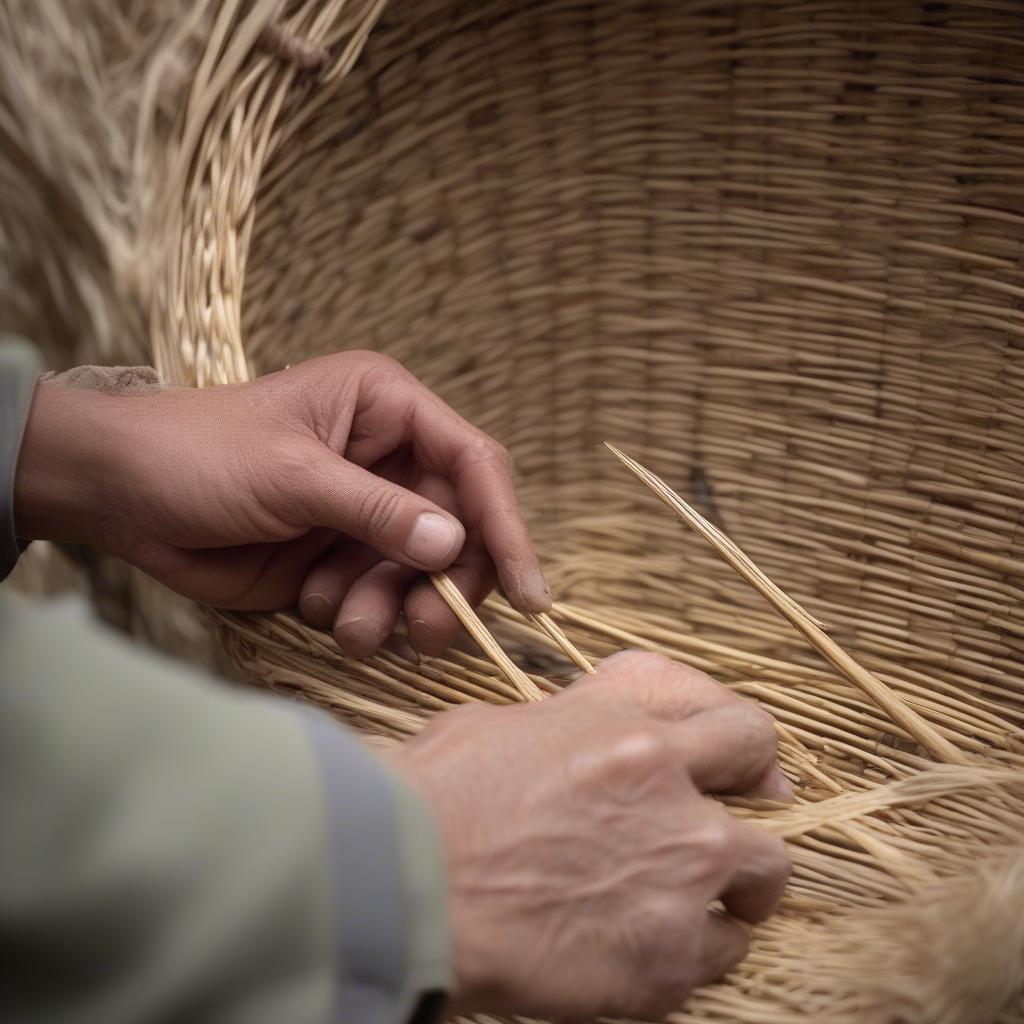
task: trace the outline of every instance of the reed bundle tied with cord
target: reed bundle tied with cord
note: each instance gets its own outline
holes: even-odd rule
[[[527,622],[496,598],[475,614],[442,577],[435,580],[476,639],[418,666],[389,652],[355,663],[293,615],[208,613],[219,642],[249,679],[324,705],[368,734],[397,742],[459,702],[542,699],[595,660],[626,646],[653,650],[700,667],[774,714],[783,766],[799,789],[793,808],[732,807],[788,840],[796,869],[780,914],[757,930],[750,957],[724,982],[700,991],[676,1022],[1024,1022],[1024,396],[1024,8],[1014,0],[804,0],[606,2],[409,0],[178,0],[165,4],[87,0],[85,30],[62,7],[11,0],[0,13],[0,133],[9,152],[0,186],[25,195],[6,216],[0,286],[17,323],[61,360],[153,361],[168,382],[199,387],[235,381],[341,347],[372,347],[392,355],[515,455],[520,497],[557,601],[550,618]],[[162,622],[163,594],[137,583],[141,617]]]

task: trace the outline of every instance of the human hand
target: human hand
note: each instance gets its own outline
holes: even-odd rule
[[[680,1006],[694,987],[720,977],[747,954],[747,923],[759,922],[775,911],[790,871],[782,841],[737,820],[702,794],[742,793],[786,800],[793,794],[776,763],[775,730],[770,716],[701,673],[652,654],[626,653],[609,658],[561,694],[543,703],[505,707],[474,704],[443,715],[392,757],[395,766],[437,812],[447,855],[457,983],[454,1009],[576,1019],[609,1016],[655,1019]],[[709,908],[720,899],[725,912]]]
[[[341,647],[355,657],[367,657],[387,638],[404,609],[411,644],[425,653],[438,654],[456,637],[460,625],[421,571],[445,569],[472,604],[480,603],[498,579],[512,604],[524,611],[546,610],[551,600],[514,495],[507,454],[497,443],[465,421],[394,361],[372,352],[347,352],[316,359],[245,384],[207,389],[171,389],[143,395],[122,396],[38,386],[16,471],[15,512],[19,536],[89,543],[129,561],[183,595],[219,606],[240,609],[273,609],[299,602],[304,618],[319,628],[332,628]]]

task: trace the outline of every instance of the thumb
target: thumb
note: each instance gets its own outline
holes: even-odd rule
[[[455,560],[465,542],[465,529],[459,520],[436,504],[418,494],[360,467],[329,451],[323,451],[310,466],[309,488],[301,501],[311,526],[328,527],[361,542],[380,553],[384,558],[429,571],[443,570]]]

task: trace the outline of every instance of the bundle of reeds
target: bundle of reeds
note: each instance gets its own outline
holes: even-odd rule
[[[398,741],[454,703],[542,699],[591,662],[625,646],[655,650],[702,668],[772,712],[799,800],[791,809],[733,806],[788,839],[797,868],[781,913],[758,930],[750,958],[725,982],[701,991],[677,1021],[1024,1022],[1024,528],[1024,9],[1014,0],[784,0],[612,2],[409,0],[203,0],[164,5],[90,0],[97,27],[77,38],[57,5],[11,0],[0,41],[1,132],[19,156],[5,163],[4,188],[30,190],[34,168],[74,214],[72,241],[46,247],[47,204],[20,203],[25,225],[8,227],[6,288],[18,286],[25,331],[59,346],[72,329],[92,356],[128,359],[145,323],[153,360],[170,383],[204,386],[234,381],[337,348],[373,346],[397,358],[515,455],[522,500],[557,600],[550,619],[526,622],[496,598],[474,615],[442,577],[436,580],[477,640],[417,665],[390,652],[356,663],[292,615],[212,614],[222,645],[250,679],[322,704],[372,736]],[[41,103],[40,77],[74,110],[61,135],[34,127],[9,98]],[[26,282],[47,300],[35,327]],[[600,442],[620,445],[637,481]]]

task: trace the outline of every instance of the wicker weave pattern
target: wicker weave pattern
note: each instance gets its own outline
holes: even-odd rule
[[[800,804],[788,812],[736,807],[789,839],[798,869],[782,914],[759,930],[751,957],[726,983],[702,991],[678,1021],[1023,1022],[1024,761],[1024,397],[1024,9],[1013,0],[935,4],[919,0],[561,3],[345,0],[198,4],[206,49],[176,118],[150,139],[146,166],[162,173],[161,197],[143,202],[136,232],[151,261],[136,299],[150,319],[156,361],[180,385],[229,382],[338,347],[375,347],[400,359],[471,419],[510,447],[558,606],[552,616],[591,659],[628,645],[654,649],[702,667],[772,711],[779,724],[783,765],[800,783]],[[516,701],[521,694],[469,647],[417,668],[389,653],[357,665],[291,616],[216,615],[224,645],[251,678],[321,703],[378,738],[411,735],[435,712],[463,700]],[[681,494],[971,763],[939,766],[598,446],[617,442]],[[492,600],[483,615],[505,649],[547,694],[573,669],[545,633]]]
[[[801,808],[764,821],[792,839],[798,870],[784,914],[763,929],[751,958],[728,984],[703,992],[683,1020],[990,1020],[1020,983],[1022,941],[988,893],[1004,891],[1021,872],[1019,852],[992,860],[992,889],[978,890],[978,853],[1022,843],[1024,810],[1018,775],[995,768],[939,768],[865,697],[821,663],[763,600],[681,530],[597,448],[603,439],[619,440],[742,544],[769,575],[828,623],[831,633],[978,765],[1020,765],[1022,605],[1022,276],[1024,129],[1024,17],[1014,5],[817,4],[470,4],[394,2],[343,79],[329,74],[274,121],[251,100],[227,98],[222,118],[264,127],[216,130],[212,159],[195,176],[212,193],[252,196],[235,232],[207,234],[208,266],[186,264],[202,281],[184,289],[201,348],[183,352],[172,320],[157,351],[180,380],[230,380],[340,346],[372,346],[396,356],[514,452],[526,507],[561,604],[555,616],[594,657],[628,644],[660,650],[704,667],[770,708],[780,721],[784,763],[803,783]],[[459,652],[418,670],[390,656],[353,666],[293,619],[221,616],[224,639],[253,678],[317,699],[373,733],[401,736],[453,701],[519,699],[516,691],[475,655]],[[564,666],[536,630],[495,603],[491,624],[508,651],[530,666]],[[921,906],[961,909],[936,964],[916,952],[936,925]],[[225,173],[231,152],[247,158],[267,138],[264,172]],[[193,185],[190,222],[221,215]],[[380,12],[370,6],[356,10],[352,39]],[[289,80],[291,71],[254,75],[258,84]]]
[[[949,947],[961,962],[980,937],[975,861],[981,848],[1021,843],[1024,803],[1014,775],[938,768],[861,694],[819,662],[757,596],[687,537],[596,449],[602,439],[620,440],[692,499],[950,741],[993,765],[1017,763],[1021,720],[1021,398],[1024,79],[1019,72],[1024,20],[1010,8],[965,6],[935,13],[913,4],[598,5],[394,3],[353,67],[294,97],[294,69],[267,69],[209,120],[182,236],[185,314],[194,320],[194,352],[171,319],[157,353],[180,379],[229,380],[339,346],[374,346],[399,358],[514,452],[531,521],[562,604],[558,617],[595,656],[632,643],[699,663],[772,709],[782,726],[784,763],[803,781],[805,806],[765,823],[791,837],[799,870],[784,915],[764,928],[754,954],[731,982],[700,995],[693,1019],[843,1019],[988,1020],[1020,980],[1020,940],[969,970],[938,970],[897,946],[879,972],[878,943],[896,927],[914,948],[923,936],[916,888],[947,887],[937,904],[967,905]],[[253,677],[326,703],[371,732],[402,736],[452,701],[519,697],[484,661],[460,652],[419,671],[390,657],[351,666],[293,620],[222,616],[224,638]],[[510,652],[537,664],[538,631],[497,607],[495,631]],[[307,35],[333,50],[362,37],[379,10],[366,5],[339,32]],[[1021,864],[1013,854],[990,869],[1003,886]],[[1006,920],[999,913],[986,924],[1002,937]]]

